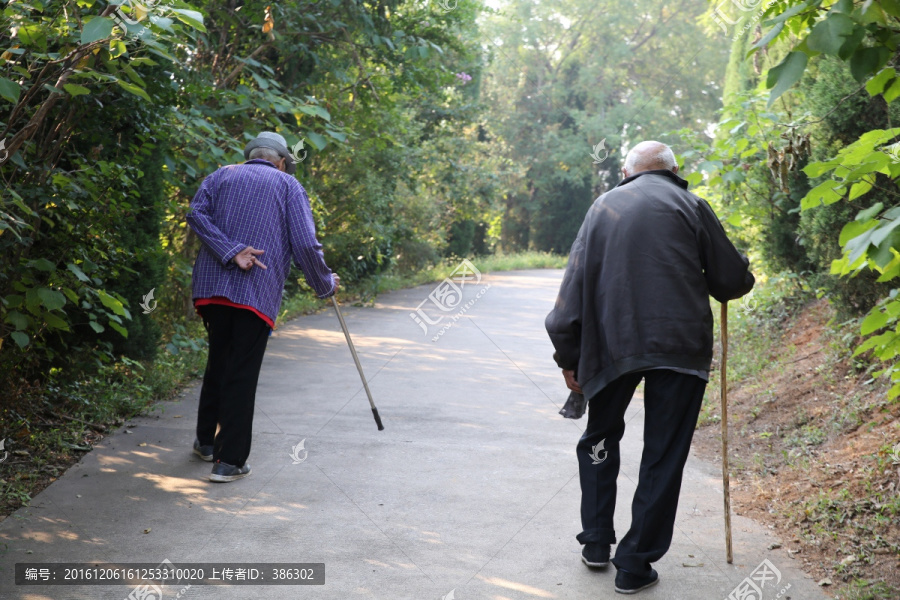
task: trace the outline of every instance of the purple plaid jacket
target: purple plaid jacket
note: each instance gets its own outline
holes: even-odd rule
[[[308,197],[304,189],[294,177],[280,171],[267,161],[256,159],[242,164],[224,166],[207,177],[191,202],[187,222],[202,241],[202,246],[193,268],[193,300],[222,296],[235,303],[251,306],[275,322],[281,305],[283,287],[289,272],[292,256],[319,298],[331,296],[335,288],[332,272],[325,263],[321,245],[316,238],[314,223]],[[267,266],[267,270],[256,267],[244,272],[231,260],[234,256],[248,246],[264,250],[259,260]]]

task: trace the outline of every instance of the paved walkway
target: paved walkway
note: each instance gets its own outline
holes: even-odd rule
[[[269,343],[258,392],[250,477],[227,485],[207,482],[210,467],[190,453],[199,386],[192,386],[178,399],[116,431],[26,507],[0,523],[0,599],[126,599],[132,586],[14,586],[13,569],[15,562],[253,562],[325,562],[325,586],[192,586],[180,598],[451,600],[613,599],[614,570],[590,571],[579,561],[579,486],[574,448],[584,422],[566,420],[556,414],[567,393],[542,326],[561,279],[561,271],[531,271],[491,275],[465,286],[466,312],[433,343],[441,323],[423,331],[409,316],[434,288],[429,286],[383,295],[375,308],[344,308],[386,430],[378,432],[333,311],[297,319],[279,330]],[[767,549],[777,538],[763,525],[735,516],[735,565],[724,562],[721,482],[717,466],[691,458],[686,471],[673,546],[657,567],[662,583],[638,596],[647,599],[722,600],[766,558],[781,573],[778,587],[768,580],[762,599],[770,600],[790,584],[786,597],[809,600],[826,597],[783,551]],[[640,457],[643,415],[640,397],[628,411],[617,520],[620,536],[627,528]],[[181,591],[169,585],[163,598],[171,600]],[[427,304],[422,309],[432,321],[439,312]]]

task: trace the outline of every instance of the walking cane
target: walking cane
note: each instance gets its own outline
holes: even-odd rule
[[[349,347],[363,384],[379,431],[384,430],[378,411],[375,405],[360,362],[356,351],[335,296],[333,294],[331,298]]]
[[[728,430],[727,407],[727,357],[728,339],[727,322],[728,312],[727,301],[721,303],[720,323],[722,352],[720,372],[721,392],[722,456],[722,466],[724,501],[725,531],[726,537],[726,560],[730,565],[733,561],[730,500],[730,488],[728,458]]]

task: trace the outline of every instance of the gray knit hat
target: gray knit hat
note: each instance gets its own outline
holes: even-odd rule
[[[296,170],[296,164],[293,160],[284,137],[279,134],[272,132],[260,132],[258,137],[247,144],[244,151],[244,155],[245,159],[249,160],[250,153],[253,149],[262,147],[275,150],[281,157],[285,158],[285,169],[288,174],[294,174]]]

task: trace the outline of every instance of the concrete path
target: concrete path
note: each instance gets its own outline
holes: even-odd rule
[[[61,562],[243,562],[326,563],[325,586],[192,586],[180,598],[451,600],[599,599],[624,597],[613,592],[614,569],[591,571],[580,563],[579,485],[574,447],[585,423],[557,415],[567,393],[542,324],[563,275],[558,270],[495,274],[464,286],[464,315],[423,329],[409,316],[434,289],[434,285],[383,295],[375,308],[344,308],[386,430],[378,432],[333,311],[302,318],[279,329],[270,341],[258,390],[250,477],[227,485],[207,482],[210,466],[190,454],[199,386],[113,433],[31,503],[0,523],[0,599],[126,599],[133,586],[15,586],[14,563]],[[662,582],[638,597],[671,600],[723,600],[766,559],[780,572],[780,582],[766,581],[762,599],[785,598],[812,600],[826,597],[783,550],[767,549],[777,539],[765,526],[735,516],[735,565],[725,564],[721,482],[717,466],[691,458],[686,472],[672,549],[656,566]],[[643,414],[638,396],[629,408],[616,521],[620,537],[627,529],[641,451]],[[429,301],[421,310],[433,322],[440,313]],[[182,590],[168,585],[163,598],[174,599]],[[431,338],[449,323],[435,343]]]

